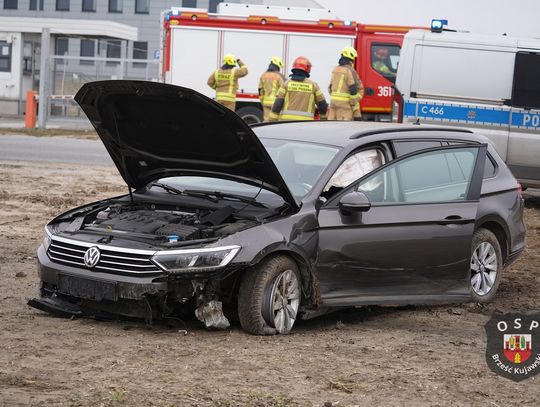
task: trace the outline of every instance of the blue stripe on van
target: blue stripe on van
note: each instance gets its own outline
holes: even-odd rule
[[[529,129],[533,129],[540,130],[540,113],[518,111],[511,112],[507,107],[506,109],[477,106],[441,103],[432,103],[412,101],[406,101],[404,108],[404,117],[426,119],[444,122],[454,122],[456,121],[478,125],[482,125],[499,126],[503,127],[508,126]]]

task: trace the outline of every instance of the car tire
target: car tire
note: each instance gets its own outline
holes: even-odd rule
[[[500,245],[498,240],[494,233],[484,228],[480,228],[475,233],[473,237],[470,263],[469,286],[471,297],[474,302],[483,303],[491,301],[495,294],[499,286],[503,270],[502,253]]]
[[[286,256],[278,255],[264,260],[255,266],[247,270],[243,277],[239,288],[238,301],[238,314],[241,326],[246,332],[256,335],[288,334],[297,318],[301,297],[301,280],[297,265],[292,259]],[[278,298],[282,298],[281,303]],[[285,292],[285,296],[281,295]]]
[[[263,113],[261,109],[251,106],[246,106],[236,110],[236,114],[242,118],[248,125],[251,124],[261,123],[263,120]]]

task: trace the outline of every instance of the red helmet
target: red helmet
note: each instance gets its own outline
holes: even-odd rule
[[[384,48],[378,48],[375,52],[375,56],[380,59],[386,59],[389,53],[388,48],[382,47]]]
[[[306,57],[300,56],[294,60],[293,64],[292,69],[299,69],[304,71],[308,73],[310,73],[311,69],[312,66],[310,61]]]

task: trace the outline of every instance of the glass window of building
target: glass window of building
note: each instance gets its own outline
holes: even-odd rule
[[[95,41],[91,39],[81,39],[80,48],[80,56],[83,57],[94,57],[95,55]],[[81,59],[80,62],[81,65],[94,65],[94,60]]]
[[[43,6],[44,1],[42,0],[30,0],[29,3],[29,10],[38,10],[38,4],[39,6],[39,10],[43,10],[44,8],[44,4]]]
[[[109,0],[109,9],[108,11],[112,13],[122,13],[123,11],[123,1],[121,0]]]
[[[147,59],[148,51],[148,43],[146,42],[141,42],[135,41],[133,44],[133,59],[138,59],[145,60]],[[140,67],[142,68],[146,67],[146,63],[133,62],[133,67]]]
[[[94,0],[82,0],[82,11],[85,12],[95,12],[96,10],[96,1]]]
[[[55,43],[55,55],[67,55],[68,53],[68,38],[64,37],[57,37]],[[61,65],[68,62],[64,59],[56,59],[56,64]]]
[[[106,53],[106,57],[109,58],[120,58],[121,56],[121,41],[119,40],[108,40],[107,42]],[[111,66],[118,65],[120,61],[107,61],[107,65]]]
[[[5,41],[0,41],[0,72],[11,72],[11,50],[12,44]]]
[[[70,1],[68,0],[56,0],[56,10],[59,11],[69,11],[70,9]]]
[[[16,0],[4,0],[4,9],[11,9],[15,10],[18,9],[18,1]]]
[[[150,1],[148,0],[135,0],[135,13],[138,14],[147,14],[149,13],[149,9]]]

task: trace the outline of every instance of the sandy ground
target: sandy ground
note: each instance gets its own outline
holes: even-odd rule
[[[26,301],[37,294],[36,250],[42,239],[44,223],[61,211],[70,207],[126,192],[121,179],[111,167],[86,167],[39,163],[0,162],[0,405],[79,406],[238,406],[322,406],[326,401],[334,406],[403,405],[424,405],[537,406],[540,395],[540,375],[517,384],[498,376],[486,367],[484,325],[493,310],[523,312],[539,311],[540,277],[540,197],[528,199],[525,217],[528,230],[528,247],[518,262],[505,272],[496,301],[484,307],[473,304],[454,306],[359,309],[340,312],[297,324],[291,336],[257,337],[244,334],[237,325],[227,331],[207,331],[196,321],[188,321],[189,332],[186,336],[166,327],[145,328],[143,324],[55,318],[27,306]]]

